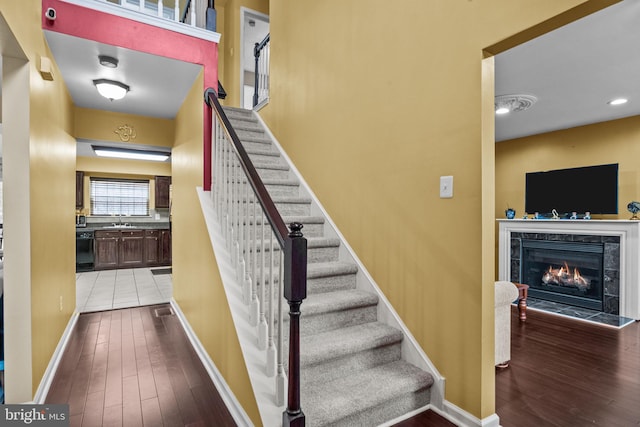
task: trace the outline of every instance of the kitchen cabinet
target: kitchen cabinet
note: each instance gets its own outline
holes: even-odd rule
[[[155,208],[170,208],[170,194],[171,176],[155,176]]]
[[[118,250],[118,266],[121,268],[127,268],[140,267],[144,266],[144,230],[133,230],[129,231],[121,231],[121,238]]]
[[[95,230],[95,262],[94,269],[98,270],[160,266],[171,265],[171,231],[167,229],[136,229],[132,230]]]
[[[76,171],[76,209],[84,209],[84,172],[80,171]]]
[[[165,229],[160,231],[160,242],[159,240],[160,257],[159,261],[161,265],[172,265],[171,238],[171,230]]]
[[[95,254],[94,269],[98,270],[103,269],[113,269],[118,268],[118,250],[120,238],[120,231],[112,231],[96,230],[94,235],[95,245]]]
[[[159,238],[161,231],[159,230],[145,230],[144,238],[145,260],[145,266],[155,266],[160,264],[160,243]]]

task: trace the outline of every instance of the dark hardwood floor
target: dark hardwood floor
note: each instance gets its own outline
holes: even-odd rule
[[[176,316],[166,314],[169,304],[81,314],[56,374],[46,400],[47,403],[68,403],[70,407],[71,426],[130,426],[134,427],[147,426],[153,427],[164,426],[232,426],[236,425],[187,338]]]
[[[516,309],[512,306],[512,346],[510,367],[502,370],[496,369],[496,411],[503,427],[584,426],[627,427],[640,425],[640,323],[635,322],[621,329],[595,325],[538,311],[528,310],[526,322],[519,322]]]
[[[156,316],[156,309],[168,309],[167,304],[80,315],[77,325],[54,379],[46,403],[69,403],[72,426],[236,426],[188,340],[176,316]],[[496,411],[503,427],[586,426],[621,427],[640,426],[640,323],[636,322],[621,329],[600,326],[529,309],[527,321],[523,323],[518,320],[517,308],[512,307],[512,356],[509,368],[496,370]],[[454,425],[430,410],[397,424],[401,427],[450,427]]]

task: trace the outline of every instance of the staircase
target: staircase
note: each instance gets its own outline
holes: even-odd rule
[[[360,268],[325,217],[291,169],[270,136],[252,111],[224,107],[225,112],[286,224],[299,221],[304,226],[302,231],[308,242],[307,297],[301,306],[300,339],[301,406],[308,426],[373,426],[382,424],[429,405],[435,376],[438,390],[437,402],[442,400],[442,380],[404,328],[376,286],[368,283],[368,275]],[[281,249],[257,243],[268,237],[255,233],[256,239],[250,233],[241,238],[251,242],[239,250],[248,260],[247,271],[255,270],[256,264],[265,265],[264,253],[269,250],[273,253]],[[266,280],[264,275],[253,278],[259,295],[265,282],[277,283],[279,279],[271,273]],[[283,343],[288,343],[288,327],[283,327]],[[261,309],[253,315],[263,317]],[[265,261],[270,265],[279,262]],[[383,313],[384,323],[379,317]]]

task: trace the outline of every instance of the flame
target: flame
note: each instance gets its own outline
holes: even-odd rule
[[[561,286],[576,287],[582,290],[587,290],[590,286],[590,280],[582,276],[577,268],[572,269],[568,266],[567,262],[563,262],[562,266],[555,269],[551,266],[549,268],[543,275],[542,280],[545,284],[551,284]]]

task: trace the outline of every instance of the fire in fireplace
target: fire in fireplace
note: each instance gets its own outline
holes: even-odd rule
[[[521,282],[529,285],[529,295],[538,298],[601,311],[603,310],[604,247],[602,243],[594,243],[540,240],[528,240],[522,239],[522,245]]]

